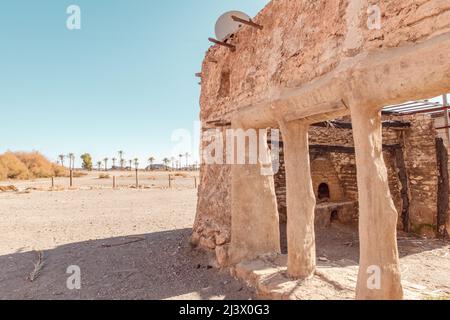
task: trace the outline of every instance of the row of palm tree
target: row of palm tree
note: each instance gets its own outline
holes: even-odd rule
[[[114,170],[118,169],[123,170],[132,170],[134,164],[134,169],[138,169],[139,165],[139,159],[137,158],[126,160],[124,157],[124,151],[120,150],[118,153],[118,158],[115,157],[111,158],[106,157],[96,162],[98,170],[108,171],[108,164],[109,160],[113,161],[112,162],[112,169]],[[162,163],[166,169],[187,169],[192,168],[189,163],[189,158],[192,156],[187,152],[184,154],[178,154],[178,161],[176,157],[166,158],[168,157],[162,159]],[[61,154],[58,157],[61,165],[64,167],[64,162],[66,158],[69,159],[69,169],[74,169],[75,161],[75,156],[72,152],[67,155]],[[149,164],[148,169],[153,170],[155,165],[156,159],[154,156],[150,156],[147,160]],[[185,158],[185,167],[183,162],[183,158]],[[197,167],[197,163],[195,163],[195,168]],[[128,162],[128,167],[125,166]],[[117,163],[120,166],[116,166]]]
[[[75,155],[72,153],[70,153],[66,155],[62,154],[61,153],[58,157],[60,161],[60,163],[64,168],[64,161],[67,157],[69,160],[69,169],[74,169],[75,163]]]

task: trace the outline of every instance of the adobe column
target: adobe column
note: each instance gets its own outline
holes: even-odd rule
[[[296,278],[305,279],[313,276],[316,268],[316,255],[314,221],[316,200],[315,198],[311,176],[309,148],[308,134],[309,124],[301,121],[287,122],[280,123],[284,146],[285,167],[286,171],[287,203],[287,229],[288,251],[288,271],[289,275]]]
[[[359,199],[359,226],[360,248],[360,266],[356,294],[358,300],[370,300],[374,299],[389,300],[403,299],[403,294],[399,264],[399,258],[397,244],[397,226],[398,214],[393,202],[388,183],[388,177],[382,151],[382,132],[381,111],[377,108],[368,108],[360,109],[358,104],[350,104],[356,155],[357,175]]]
[[[270,161],[269,149],[267,142],[267,130],[252,129],[244,131],[239,124],[234,123],[233,140],[240,139],[245,135],[245,150],[236,143],[234,145],[234,160],[238,162],[232,165],[231,200],[232,209],[231,226],[231,241],[229,255],[231,264],[236,264],[243,260],[253,259],[260,255],[270,253],[281,253],[280,244],[279,219],[272,168],[268,169],[267,165]],[[245,165],[239,161],[244,151]]]

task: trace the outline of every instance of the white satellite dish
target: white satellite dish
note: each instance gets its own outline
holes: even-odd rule
[[[244,25],[240,22],[235,21],[232,17],[234,16],[247,21],[251,21],[251,18],[246,14],[242,12],[238,11],[230,11],[220,16],[216,23],[215,28],[216,39],[220,41],[224,41],[232,34],[238,31],[238,30]]]

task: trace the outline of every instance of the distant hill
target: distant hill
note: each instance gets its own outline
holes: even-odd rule
[[[27,179],[55,177],[66,176],[68,175],[68,170],[50,161],[43,155],[37,152],[7,152],[0,155],[0,180],[13,179],[18,179],[23,180]]]

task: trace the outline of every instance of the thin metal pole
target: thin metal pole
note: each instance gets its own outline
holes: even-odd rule
[[[51,180],[52,190],[54,187],[54,177],[52,177]]]
[[[113,176],[113,189],[116,189],[116,176]]]

